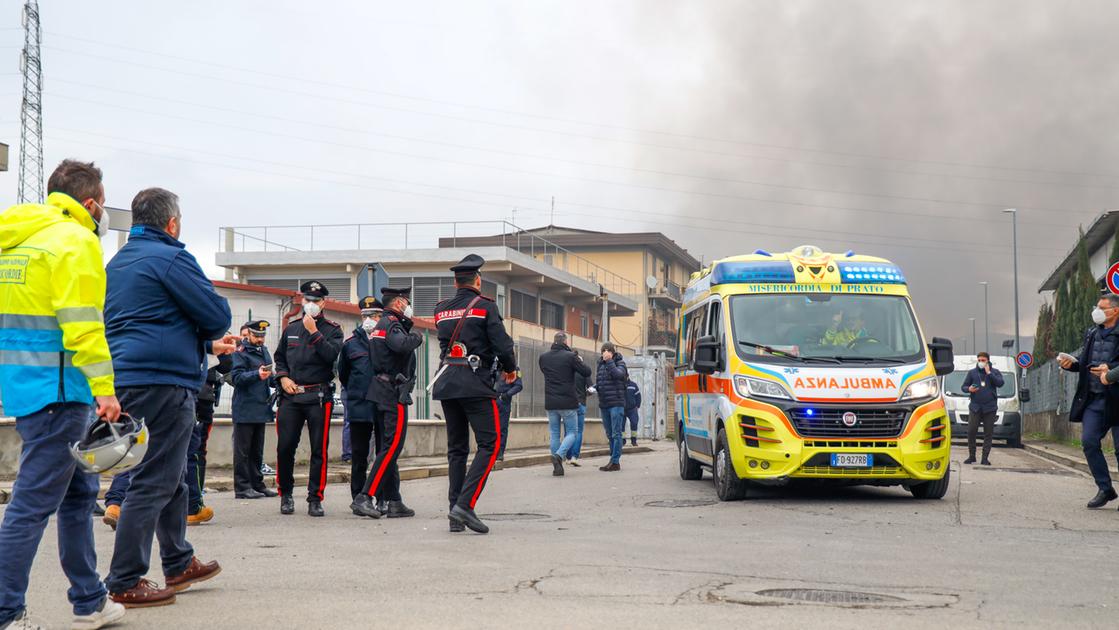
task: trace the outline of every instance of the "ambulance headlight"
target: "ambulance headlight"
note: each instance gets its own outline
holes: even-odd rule
[[[900,399],[904,401],[911,400],[931,399],[937,397],[940,392],[938,380],[935,376],[912,383],[906,388]]]
[[[739,396],[746,398],[752,398],[756,397],[786,399],[790,400],[793,398],[786,389],[781,385],[777,383],[765,380],[739,375],[734,378],[735,389]]]

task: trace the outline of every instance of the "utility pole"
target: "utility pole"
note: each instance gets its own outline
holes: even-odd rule
[[[970,320],[972,327],[972,346],[976,354],[978,352],[977,347],[976,321],[976,318],[973,317],[968,319]]]
[[[1017,213],[1017,209],[1006,209],[1002,212],[1009,213],[1012,217],[1012,230],[1013,246],[1012,250],[1013,262],[1014,284],[1014,309],[1015,340],[1014,350],[1016,356],[1021,351],[1020,344],[1019,290],[1018,283],[1018,260],[1016,223]]]
[[[979,283],[984,287],[985,322],[985,345],[984,350],[989,352],[990,348],[989,327],[989,282],[984,281]]]
[[[28,0],[24,6],[23,21],[25,40],[21,56],[21,69],[23,76],[23,95],[21,109],[20,168],[17,197],[20,203],[38,203],[44,200],[43,148],[42,135],[42,81],[40,47],[41,37],[37,0]]]
[[[551,198],[551,204],[550,225],[555,226],[554,212],[555,210],[555,198],[553,195]]]

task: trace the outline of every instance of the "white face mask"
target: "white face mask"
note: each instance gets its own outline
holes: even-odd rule
[[[373,331],[378,323],[370,318],[363,319],[361,326],[363,330],[368,333]]]
[[[978,361],[977,366],[981,369],[985,369],[987,365],[987,361]]]
[[[1104,324],[1107,319],[1107,315],[1102,309],[1097,306],[1092,312],[1091,317],[1095,324],[1100,325]]]
[[[99,221],[95,220],[96,228],[96,233],[99,238],[103,238],[110,232],[110,216],[106,209],[98,203],[97,206],[101,211],[101,217]]]
[[[407,319],[412,319],[414,314],[412,306],[409,303],[404,309],[402,315]]]
[[[309,315],[314,318],[318,316],[321,312],[321,306],[318,304],[313,302],[305,301],[303,304],[303,310],[305,314]]]

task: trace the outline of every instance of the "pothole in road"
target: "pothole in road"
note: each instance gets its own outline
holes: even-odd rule
[[[551,515],[536,513],[496,513],[494,514],[484,514],[479,516],[482,520],[503,521],[529,521],[550,519]]]
[[[880,594],[850,591],[802,588],[788,588],[784,589],[772,589],[757,591],[758,596],[791,600],[798,602],[829,604],[851,605],[884,604],[889,603],[893,604],[907,602],[903,598]]]
[[[644,504],[645,507],[670,508],[690,508],[714,505],[718,501],[703,499],[669,499],[665,500],[650,501]]]

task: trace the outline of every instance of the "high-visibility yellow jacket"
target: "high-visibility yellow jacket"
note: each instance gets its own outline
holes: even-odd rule
[[[113,369],[103,321],[106,278],[100,241],[94,231],[96,225],[85,207],[63,193],[51,193],[45,204],[21,204],[0,213],[0,389],[6,416],[26,416],[56,402],[92,403],[94,396],[115,395]]]

